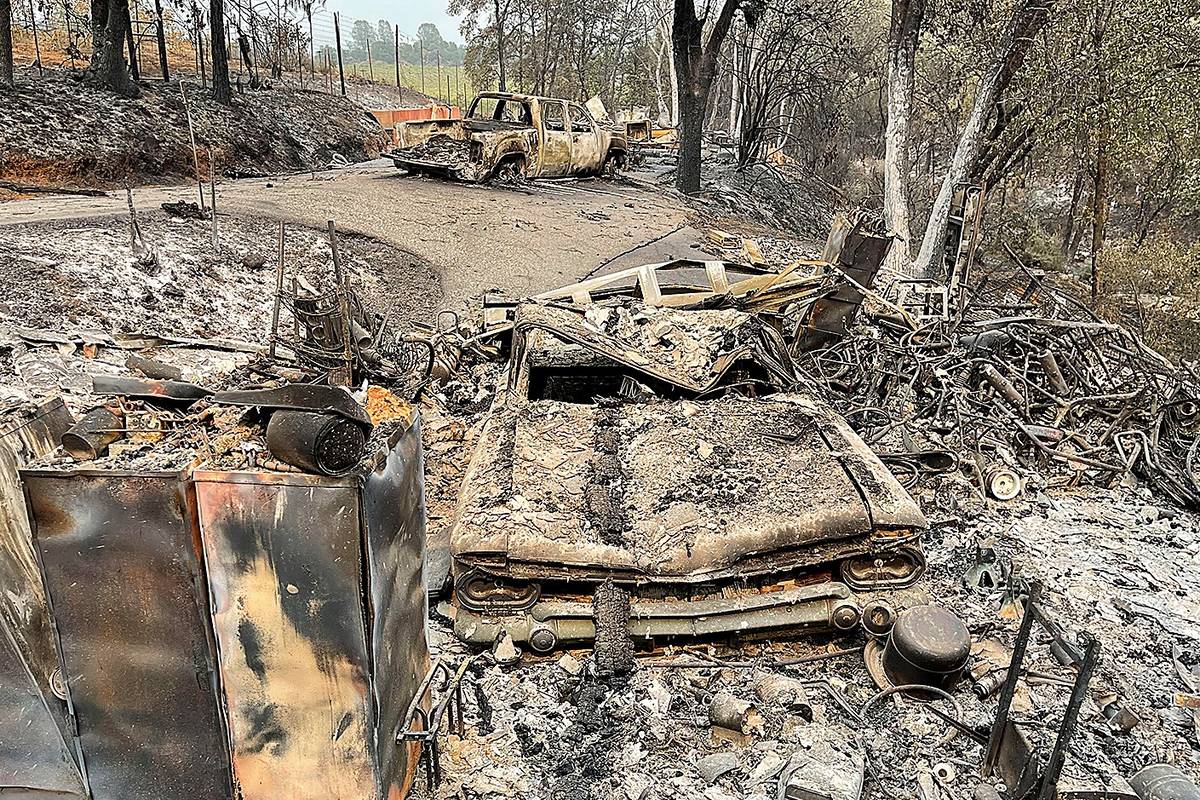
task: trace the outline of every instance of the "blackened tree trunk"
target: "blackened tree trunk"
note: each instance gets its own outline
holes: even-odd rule
[[[161,75],[163,82],[169,82],[170,78],[169,73],[168,57],[161,0],[155,0],[156,30],[156,34]]]
[[[1020,0],[1014,9],[993,60],[984,74],[976,91],[975,101],[932,209],[915,267],[915,274],[933,278],[933,265],[940,257],[939,252],[943,246],[951,199],[955,185],[963,182],[975,173],[985,145],[985,127],[1015,75],[1019,72],[1040,31],[1049,20],[1057,0]]]
[[[122,96],[132,97],[137,95],[137,87],[131,76],[125,54],[127,41],[131,31],[128,0],[93,0],[92,7],[94,14],[101,5],[103,13],[93,18],[94,54],[89,71],[91,78],[100,85]]]
[[[697,17],[693,0],[674,0],[674,13],[671,33],[675,75],[678,92],[679,157],[676,175],[676,187],[682,192],[689,194],[699,192],[701,169],[701,140],[706,110],[717,66],[717,57],[731,27],[735,15],[743,0],[725,0],[706,43],[702,40],[706,19]]]
[[[925,11],[925,0],[893,0],[887,50],[887,114],[885,136],[883,215],[889,230],[896,238],[888,254],[888,264],[902,274],[912,274],[911,235],[908,182],[908,142],[915,77],[915,58]]]
[[[11,0],[0,0],[0,86],[12,86],[14,82],[14,71],[13,50],[11,32]]]
[[[107,23],[107,17],[109,8],[108,0],[90,0],[90,21],[92,36],[92,57],[91,62],[95,63],[104,41],[104,29]]]
[[[1096,134],[1095,162],[1092,174],[1093,182],[1092,220],[1090,263],[1090,293],[1091,303],[1094,309],[1098,301],[1101,279],[1100,272],[1101,254],[1105,241],[1105,232],[1110,212],[1111,154],[1112,125],[1109,104],[1109,76],[1106,67],[1104,40],[1109,17],[1112,12],[1112,3],[1102,3],[1096,13],[1092,28],[1092,45],[1097,96],[1098,122]]]
[[[1076,217],[1082,200],[1085,174],[1083,169],[1077,166],[1070,204],[1065,220],[1061,248],[1064,259],[1068,259],[1075,233]]]
[[[224,15],[223,0],[210,0],[210,35],[212,60],[213,97],[216,102],[226,105],[232,105],[232,93],[230,84]]]

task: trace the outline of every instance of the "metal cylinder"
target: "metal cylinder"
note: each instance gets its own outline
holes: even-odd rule
[[[883,666],[889,680],[896,685],[909,684],[921,684],[949,690],[957,683],[968,661],[970,650],[970,635],[964,622],[948,610],[932,605],[924,605],[907,609],[898,615],[883,652]]]
[[[982,368],[982,373],[987,382],[991,385],[1018,411],[1024,414],[1025,410],[1025,399],[1013,384],[1006,378],[991,364],[985,364]]]
[[[1023,488],[1021,480],[1015,471],[1001,465],[996,465],[988,469],[984,477],[987,492],[995,499],[1001,501],[1008,501],[1014,499],[1020,495]]]
[[[89,460],[101,457],[107,452],[108,446],[124,436],[124,418],[119,412],[107,407],[99,407],[88,412],[73,426],[61,436],[60,442],[64,450],[72,457],[78,460]]]
[[[342,416],[290,410],[279,410],[273,413],[267,427],[266,440],[270,453],[281,461],[309,472],[328,475],[342,475],[359,464],[366,452],[366,436],[362,426]]]
[[[890,634],[897,617],[897,612],[891,604],[884,600],[873,600],[866,604],[863,609],[861,623],[867,633],[874,637],[885,638]]]
[[[1051,351],[1047,350],[1040,355],[1039,359],[1040,363],[1053,391],[1060,397],[1065,397],[1069,392],[1066,381],[1057,361],[1055,354]]]
[[[1156,764],[1145,767],[1135,774],[1129,781],[1137,796],[1143,800],[1200,800],[1200,790],[1194,782],[1175,766],[1167,764]]]
[[[975,684],[973,688],[976,696],[982,699],[986,698],[995,693],[1004,683],[1008,674],[1006,670],[998,670],[989,673],[980,678]]]

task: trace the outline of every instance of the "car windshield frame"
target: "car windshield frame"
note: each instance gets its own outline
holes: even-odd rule
[[[491,95],[480,95],[474,99],[466,117],[468,120],[500,123],[509,125],[532,126],[532,108],[528,101],[515,98]],[[481,113],[481,106],[489,102],[495,104],[489,113]],[[508,116],[510,109],[516,109],[519,119],[514,119]]]

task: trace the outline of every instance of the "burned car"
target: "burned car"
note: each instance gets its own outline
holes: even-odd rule
[[[854,628],[862,615],[856,593],[910,585],[924,570],[919,538],[927,524],[915,501],[839,415],[801,389],[783,336],[769,317],[732,308],[677,308],[620,295],[581,303],[547,299],[523,302],[514,309],[508,383],[494,403],[463,483],[452,539],[455,633],[468,643],[489,644],[505,633],[539,653],[598,637],[593,593],[613,585],[630,594],[625,629],[634,639],[651,642],[670,638]]]
[[[532,178],[597,175],[624,166],[628,147],[624,131],[599,124],[582,105],[561,99],[519,94],[496,92],[481,94],[474,99],[465,118],[458,120],[405,121],[397,126],[397,137],[401,147],[391,155],[396,166],[409,172],[432,173],[467,181],[483,181],[499,175],[518,175]]]

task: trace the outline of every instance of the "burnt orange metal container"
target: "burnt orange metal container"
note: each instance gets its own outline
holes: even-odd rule
[[[291,799],[392,800],[405,795],[416,766],[415,754],[396,742],[400,719],[428,670],[423,581],[424,501],[419,422],[394,434],[376,459],[347,476],[197,470],[191,474],[33,471],[23,472],[34,534],[53,608],[86,779],[96,800]]]

